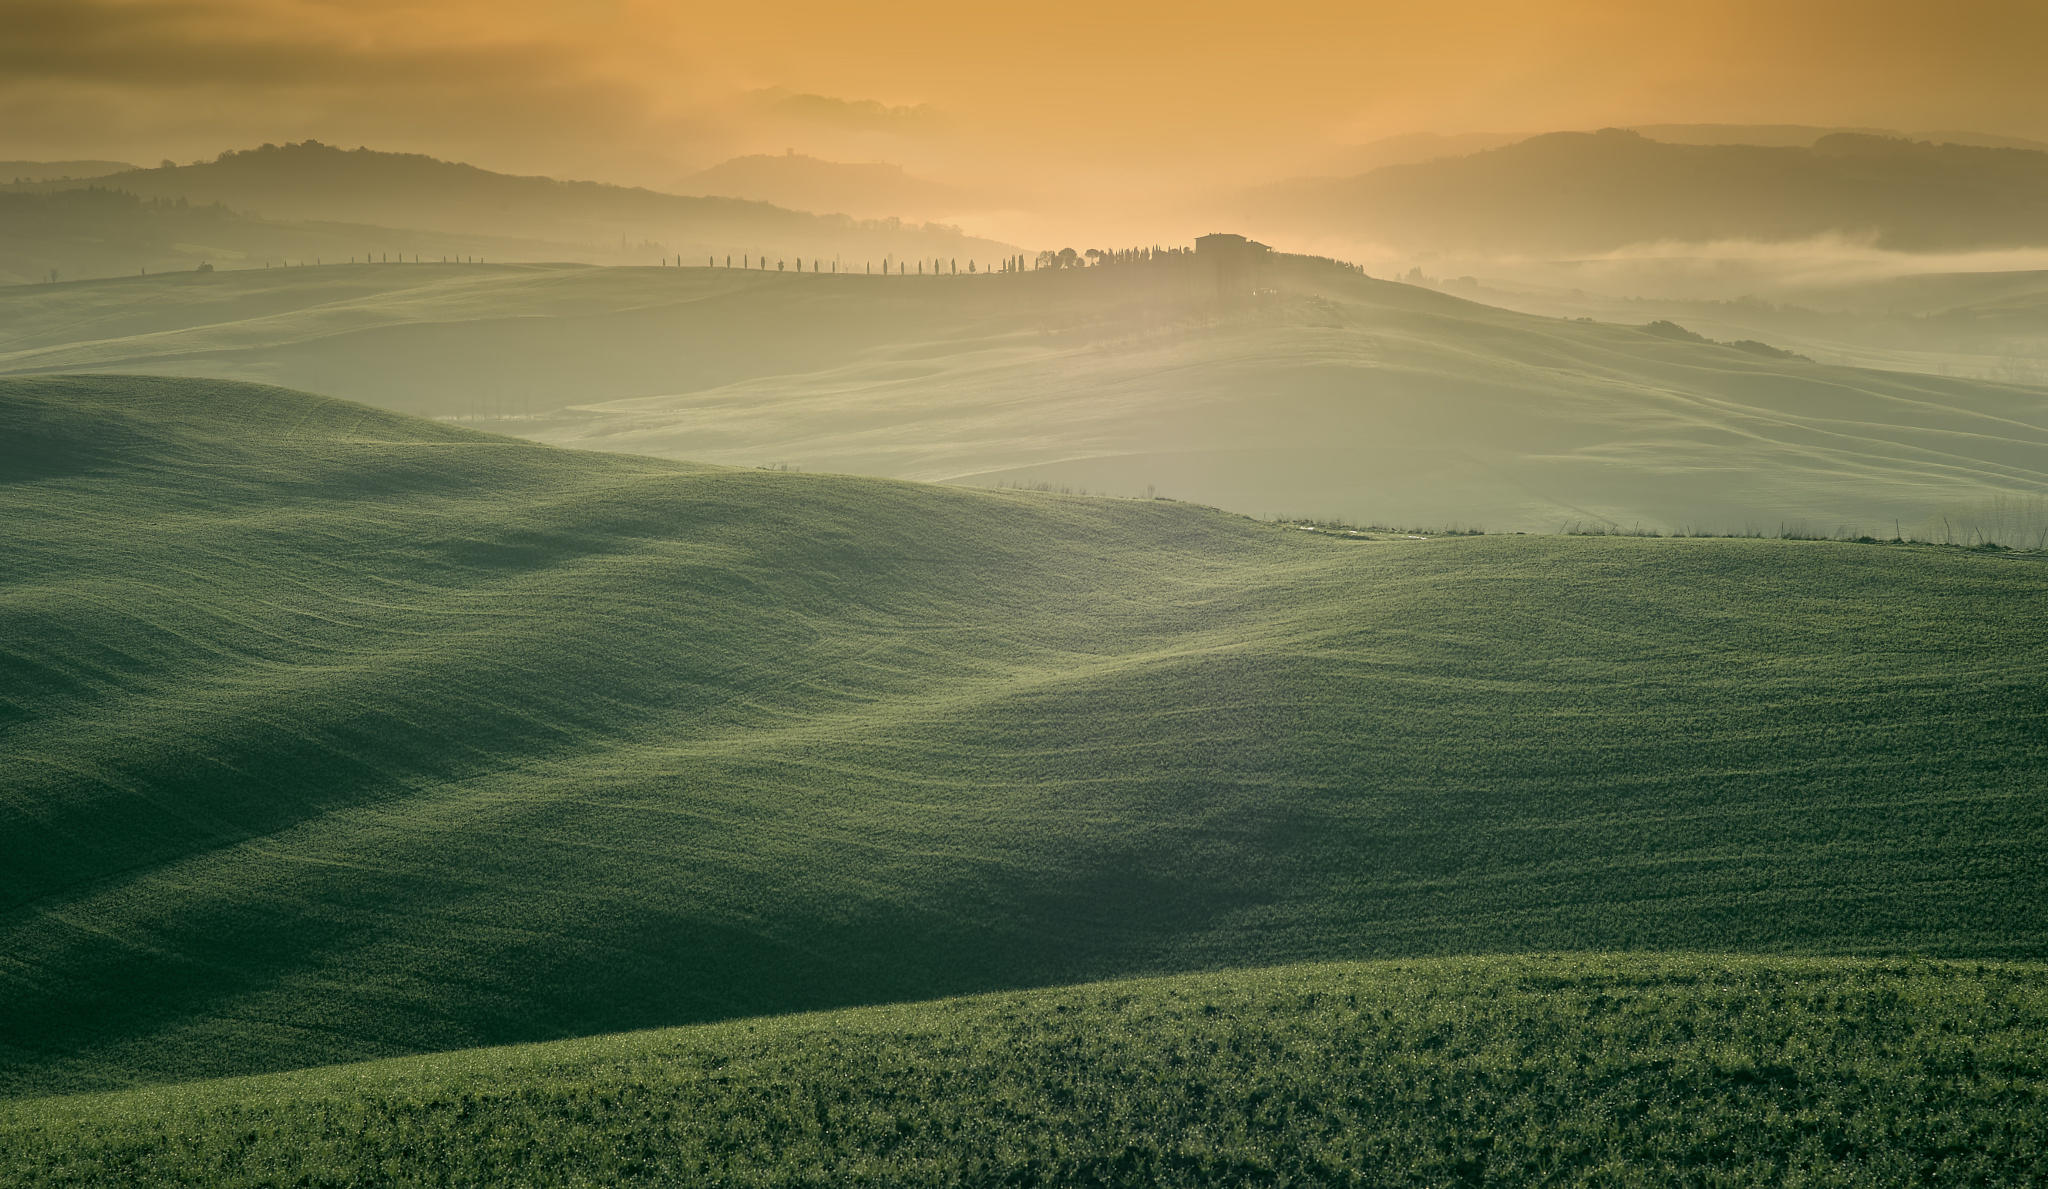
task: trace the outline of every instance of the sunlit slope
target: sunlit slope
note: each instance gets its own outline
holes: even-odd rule
[[[177,380],[79,377],[0,381],[0,871],[0,1084],[15,1093],[174,1078],[1125,974],[1292,960],[1542,949],[1657,948],[2038,958],[2048,953],[2048,687],[2048,567],[2029,559],[1830,543],[1517,539],[1347,541],[1160,502],[1083,500],[674,464],[556,450],[278,390]]]
[[[0,1103],[0,1174],[16,1185],[209,1184],[811,1185],[1105,1185],[1786,1184],[2031,1183],[2048,1175],[2048,978],[2038,964],[1966,964],[1828,959],[1702,959],[1630,955],[1307,966],[1107,984],[483,1050],[115,1094]]]
[[[912,284],[870,291],[878,300],[850,302],[826,280],[744,270],[598,268],[579,265],[496,265],[376,264],[174,275],[0,290],[0,372],[113,371],[219,377],[282,383],[430,416],[499,417],[546,411],[592,395],[642,395],[842,362],[878,343],[897,343],[957,326],[959,314]]]
[[[273,279],[260,273],[97,283],[0,294],[0,370],[150,371],[264,380],[436,416],[501,418],[498,428],[555,443],[750,466],[765,464],[978,484],[1044,484],[1132,495],[1152,490],[1245,513],[1551,531],[1573,522],[1648,528],[1973,537],[1976,505],[2048,494],[2048,392],[1984,381],[1850,369],[1667,338],[1637,328],[1531,317],[1329,269],[1262,301],[1226,308],[1128,269],[996,277],[837,277],[704,269],[467,269],[376,265]]]

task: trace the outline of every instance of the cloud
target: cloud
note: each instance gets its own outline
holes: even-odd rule
[[[749,89],[698,68],[690,48],[705,41],[673,12],[647,7],[647,0],[601,0],[573,8],[544,0],[428,3],[402,0],[0,0],[0,156],[71,157],[84,153],[150,161],[210,157],[224,149],[307,138],[456,157],[494,168],[660,184],[729,155],[795,146],[826,154],[928,141],[944,129],[939,110],[930,104],[897,105],[782,86]]]
[[[641,80],[609,69],[592,45],[548,38],[537,27],[501,27],[488,37],[451,35],[442,20],[411,5],[367,3],[343,11],[331,5],[222,0],[8,0],[0,14],[9,32],[0,42],[0,114],[11,146],[47,150],[89,145],[138,157],[203,155],[255,141],[306,137],[445,151],[457,146],[535,168],[593,146],[592,128],[603,128],[621,139],[653,133],[654,103]],[[672,137],[681,123],[659,129]]]
[[[913,0],[854,6],[839,0],[766,0],[750,5],[679,4],[674,0],[0,0],[0,156],[189,158],[256,143],[304,139],[428,152],[498,168],[657,183],[741,152],[796,150],[838,159],[885,159],[952,180],[1062,189],[1065,201],[1110,212],[1150,211],[1176,187],[1233,184],[1324,159],[1334,143],[1421,129],[1540,129],[1697,120],[1971,128],[2046,138],[2036,49],[2048,33],[2048,7],[2035,0],[1956,0],[1934,9],[1917,0],[1729,0],[1707,5],[1644,5],[1638,0],[1447,0],[1428,5],[1309,4],[1302,12],[1256,14],[1229,0],[1047,0],[1026,10]]]
[[[253,7],[213,3],[117,3],[104,0],[32,0],[9,6],[10,35],[0,43],[0,70],[11,84],[69,82],[147,91],[226,87],[301,90],[341,86],[368,96],[381,86],[407,83],[444,89],[451,83],[490,85],[546,72],[546,47],[535,45],[501,45],[473,48],[359,44],[308,35],[308,28],[269,25]]]

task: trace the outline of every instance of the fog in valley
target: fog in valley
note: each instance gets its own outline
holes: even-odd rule
[[[162,13],[150,44],[189,48],[209,80],[131,69],[139,27],[74,8],[32,11],[15,55],[44,51],[37,86],[0,81],[0,109],[23,113],[0,174],[0,373],[111,371],[257,380],[562,445],[695,461],[1194,502],[1266,519],[1442,529],[1902,537],[2021,546],[2048,540],[2048,127],[2021,96],[2026,55],[1945,29],[1881,25],[1859,55],[1800,56],[1799,41],[1834,35],[1826,13],[1614,14],[1587,0],[1533,31],[1555,53],[1624,42],[1671,74],[1659,83],[1604,65],[1576,77],[1529,74],[1538,49],[1422,14],[1357,25],[1355,46],[1276,29],[1218,41],[1225,13],[1174,12],[1178,36],[1123,52],[1017,55],[1040,41],[878,43],[882,75],[802,52],[764,73],[746,36],[707,56],[724,18],[688,30],[652,16],[567,29],[545,4],[504,12],[458,54],[338,39],[332,13],[247,6]],[[372,5],[351,28],[408,45],[471,30],[455,5],[428,20]],[[1328,102],[1339,66],[1369,65],[1379,89]],[[650,65],[659,46],[704,68],[687,83]],[[1768,103],[1732,84],[1739,68],[1778,78]],[[103,119],[81,124],[51,100],[93,95]],[[820,10],[809,18],[860,45],[872,32]],[[1152,28],[1135,10],[1100,14],[1103,33]],[[350,83],[374,59],[381,90]]]
[[[2048,88],[2041,0],[1486,0],[1261,7],[1218,0],[684,4],[645,0],[0,0],[0,1185],[989,1187],[2044,1184],[2048,1169]]]
[[[1109,220],[1020,210],[1009,225],[1068,228],[1078,239],[1026,245],[962,230],[989,196],[882,165],[839,164],[790,152],[743,157],[696,175],[707,195],[506,174],[418,155],[289,141],[86,179],[24,163],[1,194],[2,372],[113,371],[254,379],[565,445],[708,462],[1191,501],[1264,518],[1441,529],[1863,536],[2035,544],[2048,491],[2048,221],[2048,149],[1986,134],[1917,141],[1882,131],[1684,125],[1523,137],[1397,136],[1362,174],[1202,191]],[[1095,232],[1150,226],[1157,237],[1104,241]],[[877,215],[895,203],[929,220]]]

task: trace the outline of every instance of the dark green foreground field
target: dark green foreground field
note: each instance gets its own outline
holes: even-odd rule
[[[688,1179],[695,1161],[802,1181],[1259,1179],[1268,1165],[1307,1178],[1384,1151],[1390,1180],[1518,1182],[1557,1168],[1611,1181],[1694,1165],[1766,1182],[1798,1163],[1886,1182],[1967,1170],[2024,1182],[2042,1131],[2041,960],[2048,954],[2048,567],[2038,558],[1826,542],[1517,538],[1343,540],[1173,504],[991,493],[565,452],[280,390],[195,380],[74,377],[0,382],[0,1088],[10,1175],[266,1182],[381,1180]],[[336,1072],[76,1100],[49,1094],[1117,977],[1303,961],[1623,950],[1637,956],[1276,971],[606,1040]],[[1118,1033],[1118,995],[1164,1018],[1214,987],[1216,1011]],[[1965,964],[1814,962],[1797,955],[1927,955]],[[1222,1125],[1278,1101],[1295,1113],[1249,1133]],[[1274,1022],[1245,1006],[1330,986]],[[1113,1097],[1131,1134],[1088,1124]]]
[[[1164,1185],[1731,1184],[1790,1185],[2029,1184],[2048,1177],[2048,969],[2038,964],[1604,957],[1460,959],[1296,967],[1105,984],[440,1055],[156,1090],[0,1104],[0,1173],[10,1184],[399,1185]]]

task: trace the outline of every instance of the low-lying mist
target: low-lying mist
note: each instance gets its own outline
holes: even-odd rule
[[[1728,240],[1697,242],[1670,240],[1639,244],[1595,254],[1561,258],[1533,253],[1480,253],[1408,248],[1334,236],[1281,240],[1281,247],[1355,261],[1374,274],[1403,280],[1418,270],[1433,282],[1533,290],[1579,291],[1594,296],[1730,302],[1744,299],[1830,301],[1830,308],[1886,308],[1868,288],[1872,283],[1937,275],[2048,272],[2048,246],[1957,252],[1907,252],[1877,246],[1874,236],[1837,233],[1792,241]]]

